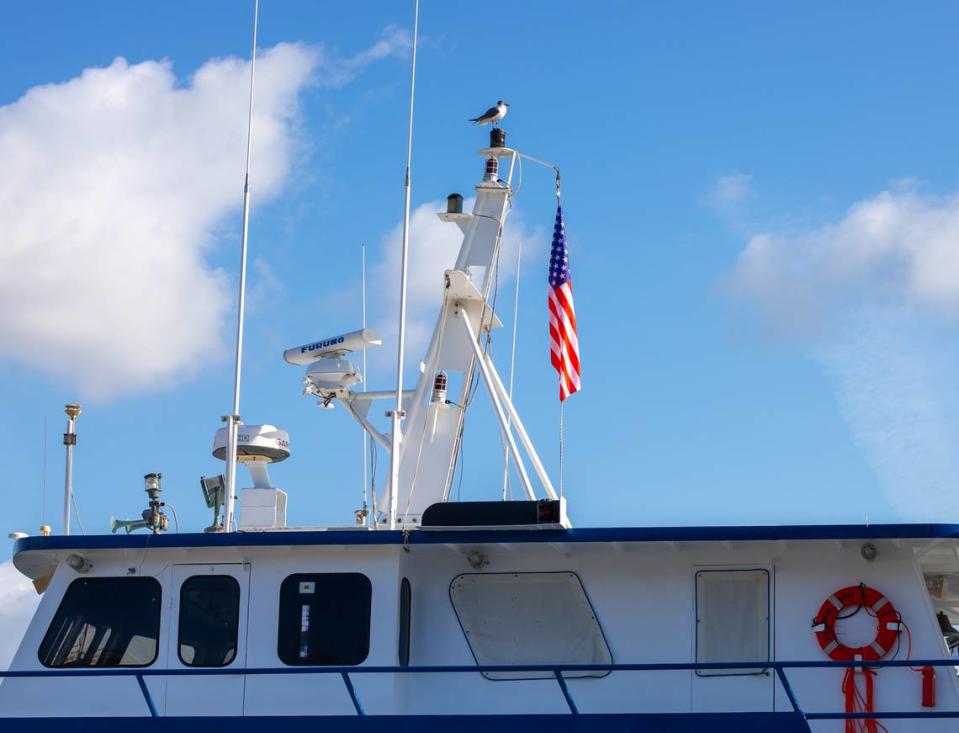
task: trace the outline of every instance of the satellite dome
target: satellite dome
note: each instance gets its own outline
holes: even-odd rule
[[[250,425],[240,424],[238,428],[237,443],[237,461],[250,461],[281,462],[290,456],[290,445],[288,432],[269,424],[257,425]],[[228,437],[228,429],[224,427],[217,430],[215,435],[212,454],[216,458],[226,461],[226,456]]]

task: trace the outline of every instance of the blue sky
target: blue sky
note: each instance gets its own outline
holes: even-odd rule
[[[957,10],[951,3],[808,3],[792,8],[764,3],[520,3],[501,7],[423,0],[417,90],[412,239],[426,257],[448,244],[429,214],[451,190],[469,194],[480,173],[486,132],[464,122],[501,97],[513,105],[504,126],[516,148],[560,164],[584,370],[584,389],[566,404],[566,492],[578,525],[955,520],[959,387],[955,374],[959,273],[955,83]],[[162,470],[165,492],[187,530],[208,524],[196,479],[222,470],[210,454],[212,436],[231,400],[232,319],[240,218],[244,87],[241,60],[248,58],[249,13],[241,2],[33,3],[8,8],[0,35],[0,161],[6,157],[0,204],[6,227],[0,277],[0,437],[8,455],[0,501],[5,532],[61,524],[63,403],[83,402],[76,466],[76,492],[85,531],[104,532],[110,516],[136,516],[143,504],[142,474]],[[295,457],[273,469],[273,480],[290,494],[290,524],[348,523],[360,500],[360,434],[341,411],[324,413],[300,394],[301,370],[282,363],[283,348],[359,326],[359,243],[368,243],[371,277],[370,324],[394,327],[389,287],[402,202],[410,16],[406,3],[265,2],[259,45],[266,55],[257,99],[269,129],[255,140],[250,291],[242,413],[247,422],[273,422],[290,430]],[[511,231],[523,244],[516,401],[551,470],[556,470],[557,381],[548,364],[545,289],[548,237],[555,209],[550,173],[527,165]],[[468,422],[461,496],[493,499],[498,493],[501,449],[482,397]],[[392,341],[371,359],[371,388],[391,387]],[[501,312],[510,321],[513,281],[506,267],[500,289]],[[427,323],[433,288],[423,285],[414,316]],[[499,364],[508,359],[508,333],[493,342]]]

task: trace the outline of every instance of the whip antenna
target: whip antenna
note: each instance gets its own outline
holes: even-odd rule
[[[398,493],[398,483],[400,464],[400,452],[401,434],[400,421],[404,417],[402,407],[406,312],[407,298],[407,281],[409,236],[412,143],[415,81],[419,0],[414,1],[414,27],[413,32],[409,108],[407,163],[405,181],[405,194],[402,239],[399,321],[397,360],[397,378],[395,407],[392,414],[390,491],[389,528],[395,530],[397,519]]]
[[[362,443],[363,487],[362,496],[363,526],[369,525],[368,490],[368,465],[369,435],[367,431],[362,430]],[[366,254],[365,243],[361,243],[361,316],[362,328],[366,330],[367,324],[366,281]],[[368,377],[366,348],[362,353],[362,370],[363,378],[362,391],[367,392]],[[376,509],[374,498],[373,513]]]
[[[520,273],[522,257],[522,241],[520,241],[517,248],[516,278],[514,302],[512,338],[508,393],[509,401],[512,402],[514,381],[515,367],[516,343],[519,318]],[[502,497],[505,502],[509,497],[509,452],[508,447],[504,447],[504,469]],[[507,415],[507,428],[511,423],[511,415]]]
[[[256,48],[259,0],[254,0],[254,12],[252,36],[248,114],[248,130],[246,150],[243,199],[240,272],[238,303],[232,412],[224,418],[228,425],[226,465],[226,501],[224,529],[231,532],[234,518],[237,442],[238,424],[240,420],[240,393],[247,262],[250,191],[250,180]]]

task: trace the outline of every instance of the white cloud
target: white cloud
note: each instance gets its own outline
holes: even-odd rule
[[[424,354],[442,301],[443,271],[453,268],[463,237],[461,230],[454,224],[441,221],[436,214],[446,209],[444,200],[424,203],[411,211],[408,277],[406,356],[407,364],[415,364]],[[394,363],[398,325],[399,279],[403,222],[399,222],[382,240],[383,257],[380,264],[373,268],[371,275],[374,312],[389,314],[376,319],[376,328],[383,337],[384,346],[374,352],[378,364]],[[509,215],[501,246],[499,273],[500,297],[504,284],[511,280],[516,268],[517,248],[522,241],[524,258],[546,247],[545,235],[541,229],[527,230],[515,209]],[[509,310],[512,296],[501,299],[497,310]],[[466,199],[463,210],[472,209],[473,199]]]
[[[69,82],[35,87],[14,103],[0,107],[0,158],[5,164],[0,183],[0,218],[4,223],[0,265],[0,356],[52,374],[87,397],[106,397],[160,387],[189,377],[204,363],[225,353],[226,318],[234,299],[227,274],[210,265],[208,258],[216,243],[216,226],[239,209],[246,137],[246,114],[249,62],[234,58],[209,60],[185,84],[176,78],[169,61],[130,64],[119,57],[109,67],[88,69]],[[280,44],[259,54],[257,68],[252,199],[256,205],[276,196],[289,173],[297,141],[296,128],[299,95],[308,84],[343,85],[371,61],[404,51],[408,42],[403,31],[389,29],[382,40],[351,59],[298,44]]]
[[[330,57],[324,65],[326,69],[325,80],[329,85],[339,85],[349,81],[366,66],[374,62],[388,57],[405,56],[412,46],[411,37],[406,29],[391,25],[384,29],[379,40],[369,48],[351,57]]]
[[[912,185],[896,187],[853,205],[841,220],[804,233],[792,235],[762,234],[752,237],[739,257],[729,283],[734,293],[758,305],[778,331],[786,335],[817,335],[850,306],[869,304],[893,305],[952,315],[959,312],[959,194],[941,197],[920,195]]]
[[[959,194],[936,196],[919,194],[914,182],[906,181],[854,205],[838,220],[808,231],[791,234],[763,233],[750,238],[726,284],[734,295],[754,305],[772,333],[782,341],[799,344],[824,371],[835,390],[837,402],[850,433],[876,477],[884,501],[894,516],[926,521],[937,520],[952,506],[959,466],[953,447],[959,439],[959,389],[951,366],[959,356],[950,333],[959,310]],[[874,518],[882,508],[863,506]]]
[[[11,561],[0,563],[0,670],[8,668],[38,604],[40,598],[34,589],[31,582],[16,570]]]
[[[941,349],[941,333],[920,318],[901,309],[865,308],[844,316],[831,343],[818,346],[811,352],[832,383],[843,418],[896,515],[922,521],[939,521],[953,513],[955,487],[959,477],[959,457],[953,448],[959,441],[959,425],[954,416],[959,408],[959,387],[951,376],[957,356],[956,349]],[[877,514],[875,507],[863,506],[864,513]]]
[[[707,197],[709,204],[718,210],[722,210],[746,200],[752,195],[752,174],[737,173],[719,177],[712,190]]]

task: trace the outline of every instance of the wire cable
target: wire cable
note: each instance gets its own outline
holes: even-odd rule
[[[175,529],[175,533],[179,534],[180,530],[179,527],[178,516],[176,511],[172,504],[164,502],[164,506],[168,507],[171,511],[173,516]]]
[[[80,529],[81,535],[85,535],[85,531],[81,520],[75,491],[71,491],[71,501],[73,506],[74,512],[76,519],[78,528]]]

